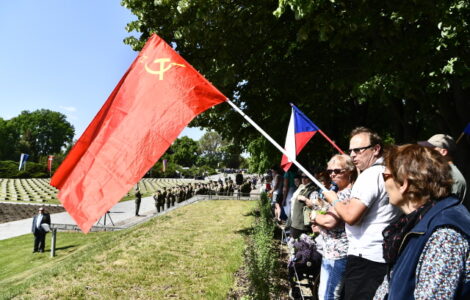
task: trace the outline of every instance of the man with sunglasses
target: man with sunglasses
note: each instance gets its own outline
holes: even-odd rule
[[[349,244],[344,283],[344,289],[345,299],[372,299],[376,290],[383,280],[387,270],[387,266],[384,259],[382,246],[383,240],[382,231],[387,226],[400,214],[399,210],[389,204],[388,197],[384,187],[382,175],[384,169],[382,155],[383,151],[382,140],[378,134],[365,127],[358,127],[351,132],[350,139],[350,155],[355,165],[361,173],[353,186],[350,198],[344,201],[340,201],[335,193],[330,191],[324,192],[327,201],[331,203],[340,217],[346,222],[345,228]]]

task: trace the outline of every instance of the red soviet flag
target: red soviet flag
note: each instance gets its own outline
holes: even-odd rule
[[[156,162],[194,117],[215,105],[225,101],[226,97],[191,66],[157,35],[153,35],[115,88],[103,106],[52,177],[51,184],[60,190],[58,197],[67,211],[74,219],[83,232],[87,233],[96,221],[120,200]]]

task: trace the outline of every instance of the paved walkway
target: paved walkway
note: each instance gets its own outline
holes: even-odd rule
[[[117,203],[110,211],[109,215],[111,218],[115,226],[121,226],[129,224],[139,223],[155,215],[156,213],[154,201],[152,197],[146,197],[142,199],[139,213],[139,217],[135,217],[135,202],[132,200]],[[26,219],[0,224],[0,240],[8,239],[9,238],[31,233],[32,222],[32,218]],[[75,221],[72,218],[67,212],[51,214],[51,224],[63,224],[76,225]],[[104,225],[104,217],[95,224],[98,225]],[[106,219],[106,225],[108,226],[112,225],[108,216]]]

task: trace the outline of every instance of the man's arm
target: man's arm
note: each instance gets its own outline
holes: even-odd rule
[[[339,216],[343,220],[350,225],[354,225],[359,222],[363,215],[367,209],[367,206],[360,201],[359,199],[355,198],[350,198],[343,201],[334,201],[338,199],[337,194],[333,191],[325,191],[323,193],[328,202],[334,206],[334,208]]]
[[[51,225],[51,221],[50,214],[45,215],[48,217],[46,219],[45,222],[46,223],[50,226]]]

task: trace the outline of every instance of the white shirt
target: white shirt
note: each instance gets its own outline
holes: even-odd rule
[[[382,174],[385,168],[383,165],[383,158],[379,158],[373,165],[362,172],[357,179],[352,189],[350,197],[359,199],[367,208],[360,221],[354,225],[345,224],[346,231],[349,244],[348,255],[358,256],[376,262],[384,263],[382,246],[383,240],[382,231],[401,214],[400,210],[390,204],[384,185]]]
[[[37,218],[36,219],[36,228],[39,228],[41,224],[41,222],[43,218],[43,214],[39,214]]]

